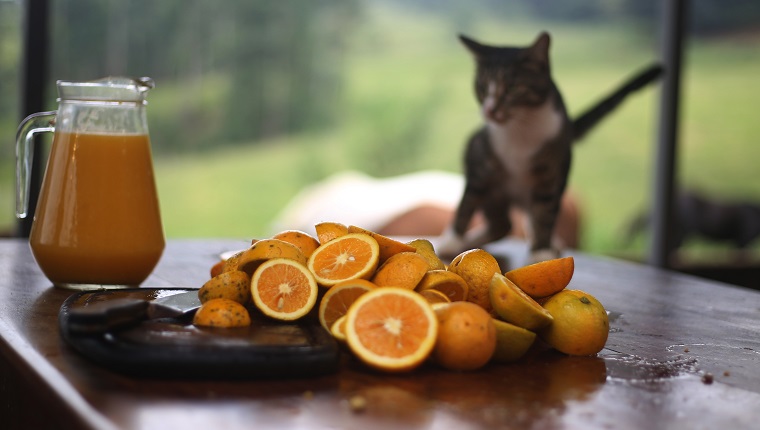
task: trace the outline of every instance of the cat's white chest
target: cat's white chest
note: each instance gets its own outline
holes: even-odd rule
[[[550,97],[542,106],[535,108],[519,108],[511,110],[509,119],[502,123],[487,120],[486,124],[494,152],[508,172],[513,193],[519,193],[530,185],[525,183],[528,179],[528,175],[531,165],[531,159],[547,142],[558,136],[561,131],[563,123],[563,118],[553,105],[553,101]]]

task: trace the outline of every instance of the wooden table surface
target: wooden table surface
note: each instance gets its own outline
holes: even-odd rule
[[[760,292],[605,258],[576,254],[576,272],[569,288],[583,289],[597,297],[610,312],[611,332],[605,349],[595,357],[568,357],[552,351],[540,351],[515,364],[491,365],[477,372],[454,373],[428,365],[406,375],[388,375],[372,372],[344,353],[339,372],[327,376],[287,380],[213,380],[201,381],[130,377],[101,368],[76,353],[59,336],[57,317],[60,306],[72,292],[53,288],[34,263],[27,244],[19,239],[0,240],[0,394],[3,428],[243,429],[254,428],[339,428],[368,430],[386,428],[524,429],[528,428],[737,429],[760,426]],[[157,269],[144,287],[180,286],[199,287],[208,277],[208,270],[220,252],[245,247],[245,240],[171,240]],[[520,243],[504,242],[487,249],[510,259],[509,268],[522,264],[525,249]],[[352,407],[358,399],[366,401],[366,408]]]

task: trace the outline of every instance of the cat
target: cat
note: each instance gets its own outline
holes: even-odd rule
[[[452,256],[467,249],[479,247],[504,237],[513,229],[507,214],[512,206],[519,207],[525,211],[529,223],[531,260],[536,262],[558,257],[560,252],[552,243],[552,236],[571,165],[571,146],[625,99],[627,95],[645,86],[660,76],[664,69],[658,64],[649,66],[595,106],[574,120],[569,118],[561,94],[551,76],[549,56],[550,35],[542,31],[531,45],[524,47],[501,47],[485,45],[461,34],[459,38],[476,60],[475,91],[486,124],[470,137],[465,150],[464,165],[466,186],[452,223],[440,238],[438,249],[442,255]],[[468,231],[469,222],[479,210],[486,221],[480,227]]]
[[[760,238],[760,204],[740,201],[717,201],[695,191],[682,191],[677,194],[674,204],[670,232],[672,236],[672,244],[674,248],[680,248],[689,238],[700,238],[715,242],[725,242],[737,249],[744,249],[748,247]],[[636,236],[648,228],[650,223],[650,214],[643,213],[630,222],[625,243],[630,244]]]

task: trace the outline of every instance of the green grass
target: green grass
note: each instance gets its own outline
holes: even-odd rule
[[[251,237],[271,234],[270,224],[286,203],[305,185],[344,169],[359,169],[375,174],[395,174],[424,169],[460,171],[462,149],[467,136],[481,122],[471,88],[472,60],[456,39],[456,32],[464,32],[485,42],[527,44],[544,28],[552,33],[553,72],[572,114],[578,114],[636,70],[657,57],[654,38],[625,25],[583,26],[521,22],[498,22],[485,18],[458,29],[434,16],[414,15],[384,6],[372,8],[345,57],[346,77],[341,120],[334,128],[315,134],[294,135],[236,147],[222,146],[212,151],[155,156],[155,166],[165,228],[168,237]],[[760,200],[755,164],[760,157],[760,123],[756,118],[758,101],[752,91],[760,71],[760,58],[753,44],[728,40],[690,43],[686,63],[678,172],[681,183],[725,196]],[[645,252],[645,242],[639,240],[626,251],[619,236],[629,220],[648,206],[651,189],[658,92],[651,88],[633,96],[576,147],[570,185],[582,203],[584,219],[581,244],[586,251],[600,254],[631,253],[639,255]],[[1,212],[11,214],[12,183],[5,176],[0,181]],[[149,109],[162,110],[158,100]],[[10,166],[2,165],[4,175]]]

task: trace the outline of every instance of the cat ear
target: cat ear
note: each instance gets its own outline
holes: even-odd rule
[[[530,57],[535,60],[542,62],[548,65],[549,63],[549,58],[550,36],[547,32],[541,32],[537,38],[529,49]]]
[[[487,47],[464,35],[460,34],[459,37],[460,40],[469,51],[477,58],[483,55],[486,51]]]

